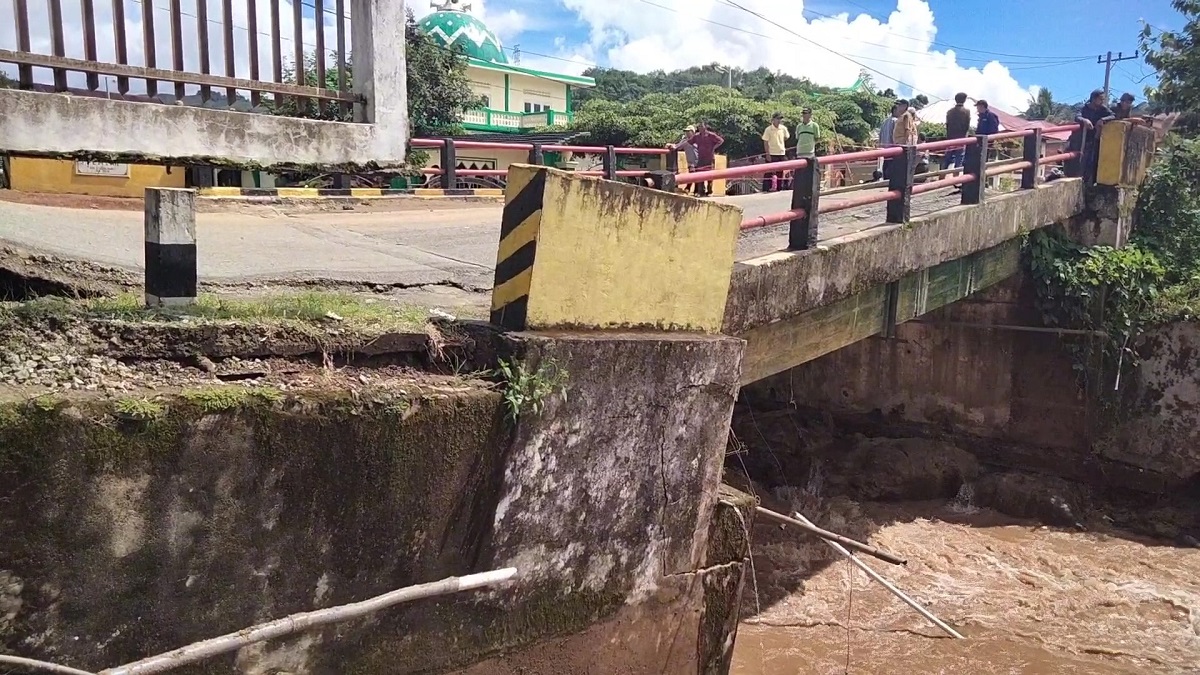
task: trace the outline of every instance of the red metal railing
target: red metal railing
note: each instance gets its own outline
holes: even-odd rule
[[[1020,159],[989,164],[984,157],[982,176],[965,171],[961,175],[945,176],[946,171],[936,171],[921,175],[938,178],[929,182],[914,184],[910,176],[910,194],[917,195],[976,182],[993,176],[1027,170],[1039,166],[1077,159],[1081,156],[1078,150],[1040,157],[1036,163]],[[676,175],[676,183],[682,184],[759,175],[789,169],[798,171],[808,165],[805,159],[792,161]],[[871,204],[888,202],[903,196],[901,191],[895,189],[831,202],[818,201],[817,214],[833,213]],[[895,146],[876,150],[845,153],[821,157],[818,161],[822,165],[899,156],[904,154],[904,148]],[[804,209],[793,209],[785,212],[757,216],[743,220],[740,228],[747,230],[794,222],[806,218],[808,214]],[[926,152],[973,146],[980,144],[979,136],[920,143],[913,147],[915,152]],[[1030,138],[1039,131],[1031,129],[1007,132],[987,136],[988,142]],[[839,188],[834,192],[839,193],[886,187],[885,184],[874,182],[848,188]],[[1079,131],[1080,125],[1070,124],[1040,129],[1041,133],[1061,131]]]
[[[1019,159],[989,164],[984,158],[982,176],[965,171],[958,175],[946,175],[954,170],[933,171],[910,178],[908,188],[913,196],[968,184],[993,176],[1027,170],[1035,167],[1078,159],[1081,153],[1077,150],[1040,157],[1036,163]],[[455,140],[453,148],[519,150],[532,151],[536,147],[544,152],[571,152],[588,154],[671,155],[672,151],[666,148],[637,148],[565,145]],[[801,158],[781,162],[757,164],[720,169],[676,174],[675,183],[679,185],[801,171],[809,165],[810,159]],[[889,202],[903,196],[902,190],[890,189],[882,192],[818,203],[817,214],[832,213],[872,204]],[[820,165],[842,164],[903,156],[906,150],[899,145],[882,148],[829,155],[819,158]],[[805,209],[800,208],[746,219],[740,224],[743,231],[793,222],[808,217]],[[914,152],[931,152],[976,146],[982,138],[974,136],[921,143],[913,146]],[[581,175],[625,178],[646,178],[649,174],[643,170],[579,171]],[[1028,138],[1039,131],[1032,129],[997,133],[986,137],[989,144],[993,142]],[[487,169],[457,169],[452,172],[457,176],[505,177],[508,170]],[[886,182],[872,182],[830,190],[835,194],[887,187]],[[412,139],[413,147],[444,148],[444,139]],[[1043,128],[1040,133],[1081,130],[1079,124],[1069,124]],[[424,175],[446,175],[445,169],[423,169]],[[912,178],[934,178],[928,182],[914,184]]]

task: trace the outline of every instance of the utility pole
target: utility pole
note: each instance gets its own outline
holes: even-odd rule
[[[1106,55],[1097,57],[1097,63],[1105,65],[1104,89],[1105,97],[1104,105],[1109,105],[1111,101],[1110,84],[1111,71],[1114,64],[1122,61],[1139,59],[1140,55],[1135,51],[1133,55],[1126,57],[1120,51],[1115,58],[1110,50]]]

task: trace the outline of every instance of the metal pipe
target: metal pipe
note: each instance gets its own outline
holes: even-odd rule
[[[1027,129],[1025,130],[1002,132],[986,136],[991,141],[998,141],[1018,138],[1022,138],[1032,133],[1033,129]]]
[[[823,201],[819,203],[818,212],[822,214],[842,211],[860,206],[884,202],[901,197],[901,193],[895,189],[891,191],[834,202],[825,202]]]
[[[784,523],[795,526],[805,531],[827,540],[834,541],[848,548],[867,554],[895,565],[906,565],[907,561],[892,554],[869,545],[820,528],[810,523],[802,521],[759,506],[755,510],[760,514]]]
[[[1075,131],[1080,129],[1080,123],[1073,123],[1069,124],[1047,127],[1041,129],[1043,135],[1050,132],[1069,131]]]
[[[505,150],[509,149],[518,150],[529,150],[533,149],[533,144],[529,143],[514,143],[492,142],[468,141],[461,141],[455,140],[455,146],[459,148],[488,149],[494,149]]]
[[[460,176],[497,176],[502,177],[507,176],[509,170],[487,169],[481,169],[471,170],[457,169],[456,174]]]
[[[758,164],[717,170],[710,170],[678,174],[676,178],[676,184],[687,184],[710,181],[720,179],[726,179],[760,175],[779,171],[803,169],[808,164],[808,159],[799,159],[782,162]]]
[[[806,213],[804,209],[797,209],[779,213],[763,215],[743,220],[740,227],[742,231],[786,223],[796,219],[803,218]]]
[[[946,188],[970,183],[975,180],[975,176],[971,174],[964,174],[959,176],[956,176],[914,186],[912,190],[914,195],[922,194]]]
[[[955,139],[949,139],[920,143],[915,146],[917,150],[926,151],[931,151],[961,147],[966,147],[978,143],[978,138],[974,136]]]
[[[1079,151],[1073,151],[1042,157],[1037,164],[1042,165],[1065,161],[1077,158],[1079,155]]]
[[[951,636],[957,639],[966,639],[962,635],[936,617],[856,557],[843,546],[834,541],[826,540],[828,544],[893,594],[916,611],[923,617]],[[793,515],[802,522],[813,527],[812,522],[799,513],[794,511]]]
[[[992,165],[987,168],[984,175],[988,177],[995,175],[1010,173],[1028,168],[1034,165],[1030,162],[1025,160],[1018,160],[1020,161],[1007,162],[1000,164]]]
[[[927,325],[972,328],[987,330],[1001,330],[1019,332],[1048,333],[1062,335],[1077,335],[1103,337],[1108,337],[1107,333],[1103,331],[1079,329],[1069,329],[1049,327],[980,323],[912,319],[905,323],[913,323]]]
[[[843,186],[821,191],[820,194],[822,197],[827,196],[861,191],[886,187],[889,183],[884,179],[879,181],[872,181],[854,185]]]

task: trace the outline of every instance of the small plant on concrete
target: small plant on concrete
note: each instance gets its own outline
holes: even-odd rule
[[[523,363],[501,359],[495,375],[504,380],[504,396],[510,422],[515,422],[522,413],[539,414],[544,407],[546,400],[551,396],[565,394],[565,386],[569,375],[552,359],[540,362],[535,369],[531,370]]]
[[[145,398],[126,398],[117,401],[114,407],[114,413],[117,417],[128,420],[145,422],[161,418],[165,413],[165,407],[159,402]]]

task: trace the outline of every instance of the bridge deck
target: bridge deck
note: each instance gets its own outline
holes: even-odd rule
[[[478,290],[490,290],[496,252],[500,206],[412,202],[402,210],[289,213],[259,208],[221,213],[201,213],[197,216],[200,276],[206,281],[224,283],[251,281],[287,282],[312,279],[392,285],[443,285]],[[30,249],[140,271],[143,259],[143,217],[141,211],[110,211],[49,207],[0,201],[0,239]],[[883,203],[824,216],[821,222],[821,239],[828,239],[876,226],[884,221]],[[779,250],[786,245],[787,224],[744,233],[738,245],[737,258],[743,260]],[[789,192],[720,199],[744,207],[747,217],[789,209]],[[957,197],[943,193],[917,196],[913,215],[957,205]]]

